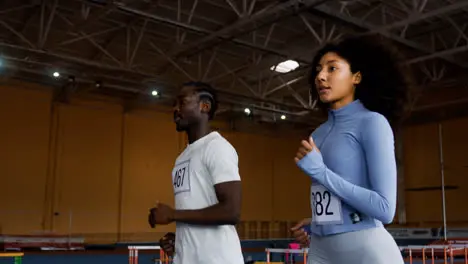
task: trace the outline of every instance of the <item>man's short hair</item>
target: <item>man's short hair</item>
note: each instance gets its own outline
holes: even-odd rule
[[[200,101],[201,100],[209,100],[211,104],[210,112],[208,113],[210,121],[214,116],[218,108],[218,98],[216,90],[210,85],[206,83],[198,81],[191,81],[183,84],[183,86],[194,87],[196,92],[198,93]]]

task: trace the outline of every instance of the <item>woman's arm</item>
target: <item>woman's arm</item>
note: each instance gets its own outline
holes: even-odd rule
[[[386,224],[391,223],[395,215],[396,205],[397,171],[394,150],[394,141],[392,129],[386,119],[381,114],[375,114],[364,120],[360,126],[362,129],[361,136],[367,167],[371,189],[366,189],[351,183],[345,180],[339,175],[327,168],[323,161],[321,153],[316,149],[308,153],[304,158],[297,162],[297,165],[308,175],[360,212],[375,218]]]

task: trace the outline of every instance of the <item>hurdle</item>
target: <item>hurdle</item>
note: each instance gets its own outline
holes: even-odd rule
[[[128,246],[129,254],[129,264],[138,264],[138,255],[139,251],[144,250],[159,250],[160,259],[156,259],[158,264],[169,264],[169,258],[164,252],[161,248],[160,246]]]
[[[418,246],[413,246],[398,247],[400,251],[405,257],[405,263],[411,264],[415,263],[430,264],[441,263],[448,264],[459,263],[468,264],[468,245],[434,245]],[[292,254],[298,254],[302,255],[304,263],[307,263],[307,259],[309,248],[299,249],[271,248],[265,248],[266,256],[266,263],[271,264],[271,253]]]
[[[428,245],[426,246],[411,246],[399,247],[400,251],[407,254],[407,260],[409,264],[413,264],[413,261],[424,264],[428,263],[433,264],[442,260],[444,264],[453,263],[459,263],[468,264],[468,249],[467,245],[456,246],[450,245]],[[460,261],[456,261],[457,258]]]
[[[309,248],[297,249],[287,249],[271,248],[267,248],[265,249],[266,253],[266,263],[268,264],[272,263],[271,260],[271,254],[274,253],[291,254],[298,254],[302,255],[302,256],[304,263],[307,263],[308,249]]]
[[[16,264],[22,264],[22,259],[24,255],[24,253],[20,252],[16,252],[14,253],[0,253],[0,258],[7,258],[12,257],[13,259],[13,263]]]

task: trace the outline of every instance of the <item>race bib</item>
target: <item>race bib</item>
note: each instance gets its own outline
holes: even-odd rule
[[[341,224],[343,223],[342,211],[341,204],[341,200],[330,192],[324,186],[320,185],[311,185],[311,204],[313,215],[312,222],[318,225]]]
[[[177,194],[183,192],[188,192],[191,190],[190,183],[190,161],[185,161],[175,165],[172,174],[172,181],[174,189],[174,193]]]

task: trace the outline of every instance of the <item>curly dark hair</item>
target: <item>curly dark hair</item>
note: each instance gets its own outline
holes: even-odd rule
[[[216,90],[209,84],[204,82],[198,81],[190,81],[185,83],[181,86],[186,86],[193,87],[196,89],[195,90],[199,95],[200,100],[206,100],[210,101],[211,105],[211,108],[209,114],[208,112],[209,117],[209,121],[213,119],[218,108],[219,103],[218,102],[218,96]]]
[[[332,52],[343,58],[350,64],[351,72],[355,73],[360,72],[362,76],[361,82],[356,86],[355,95],[355,99],[359,99],[367,109],[381,114],[386,117],[389,122],[392,126],[399,126],[405,116],[410,98],[411,75],[409,70],[400,62],[403,62],[403,56],[393,47],[382,39],[375,37],[351,37],[336,43],[329,43],[319,50],[313,59],[311,72],[309,77],[310,91],[312,98],[318,98],[317,104],[318,108],[326,112],[329,108],[329,105],[320,101],[318,93],[315,87],[315,79],[317,74],[316,67],[319,63],[320,59],[327,53]]]

